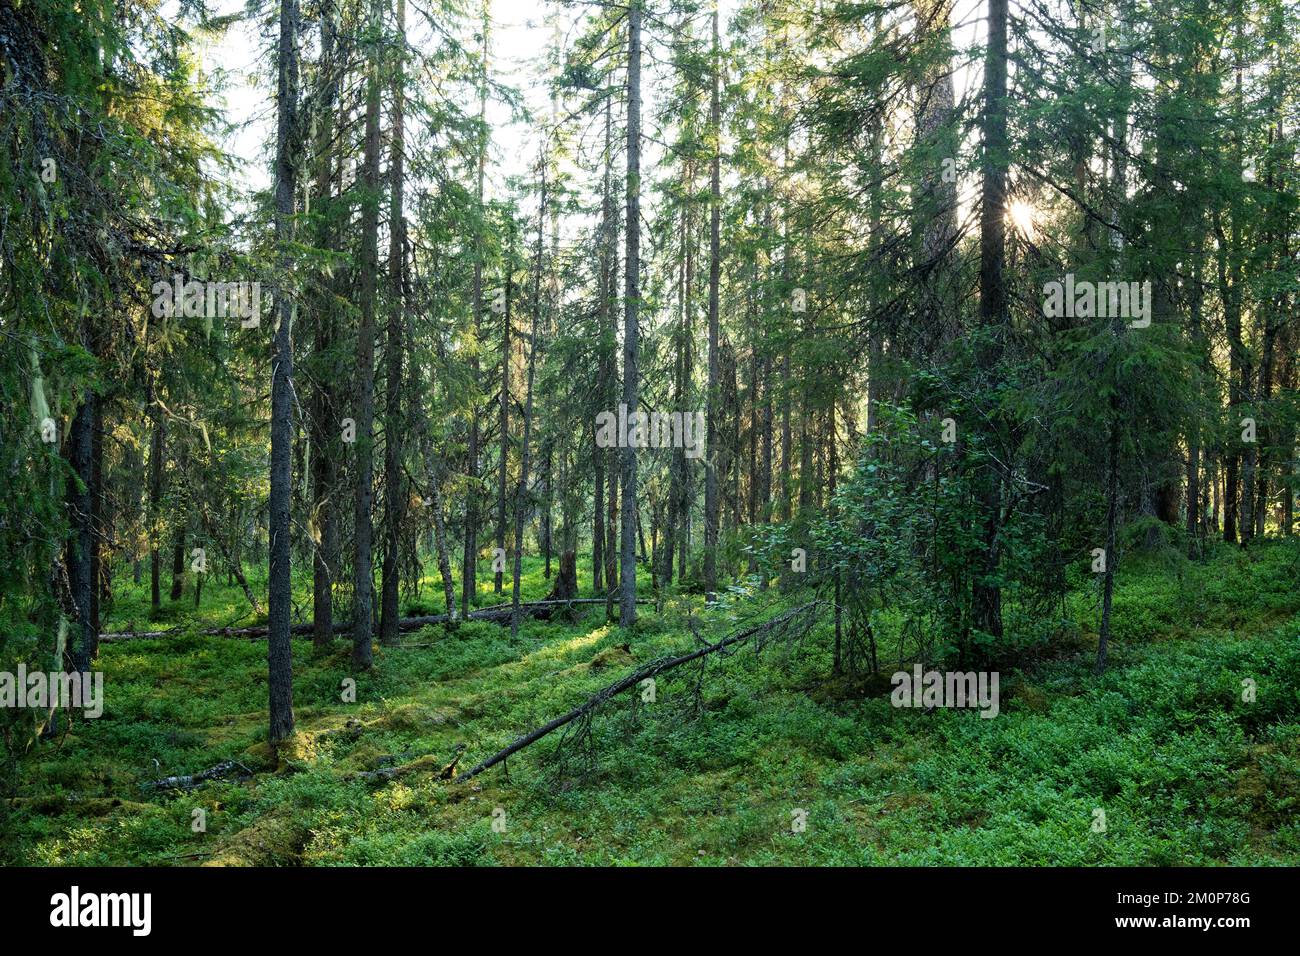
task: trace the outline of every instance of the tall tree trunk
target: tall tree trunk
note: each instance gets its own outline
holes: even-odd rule
[[[1116,545],[1116,535],[1118,520],[1118,456],[1120,432],[1118,401],[1111,399],[1111,421],[1109,430],[1106,492],[1107,510],[1106,538],[1104,555],[1105,565],[1103,585],[1103,604],[1095,669],[1095,673],[1099,675],[1104,672],[1107,662],[1115,574],[1118,561]]]
[[[98,654],[101,613],[101,599],[108,595],[108,568],[102,560],[102,543],[105,537],[104,513],[105,495],[103,472],[103,410],[104,402],[101,396],[96,395],[92,423],[92,433],[89,496],[90,510],[89,568],[91,581],[90,612],[91,629],[88,641],[82,651],[87,662],[94,660]]]
[[[932,59],[924,77],[917,117],[917,141],[925,156],[918,206],[921,240],[916,266],[920,284],[920,324],[927,348],[943,347],[957,335],[959,315],[952,295],[951,258],[957,235],[957,185],[954,176],[945,176],[945,163],[955,162],[958,149],[956,131],[953,127],[954,95],[951,61],[947,55],[951,0],[912,0],[919,31],[944,53],[944,57]]]
[[[756,298],[756,292],[760,287],[757,256],[752,265],[751,285],[748,295],[748,321],[751,344],[748,363],[749,367],[747,397],[749,407],[748,422],[748,483],[746,501],[746,523],[752,526],[758,521],[759,489],[759,438],[761,413],[760,390],[760,336]]]
[[[762,376],[764,384],[763,392],[764,400],[762,412],[762,460],[760,473],[761,516],[763,523],[770,523],[773,515],[772,497],[774,432],[774,412],[773,389],[771,385],[772,361],[768,330],[768,324],[764,322],[763,339]],[[765,267],[765,300],[769,301],[773,284],[773,269],[771,252],[767,252]],[[763,233],[766,237],[771,234],[771,203],[765,205]],[[768,578],[765,572],[760,583],[763,588],[768,587]]]
[[[1223,537],[1226,542],[1236,542],[1240,495],[1239,483],[1240,429],[1238,409],[1243,400],[1242,382],[1245,354],[1242,338],[1240,273],[1237,266],[1236,243],[1226,237],[1219,218],[1216,213],[1216,230],[1219,238],[1217,254],[1218,276],[1229,354],[1228,401],[1230,436],[1224,455],[1225,483],[1223,505]],[[1234,241],[1237,231],[1235,224],[1231,227]]]
[[[400,531],[408,500],[402,466],[402,386],[404,310],[404,268],[405,228],[403,215],[404,161],[404,108],[405,0],[396,0],[396,37],[393,73],[391,121],[392,129],[390,169],[389,262],[389,318],[386,339],[386,388],[384,489],[385,499],[385,543],[382,576],[380,641],[391,646],[398,642],[400,563]]]
[[[467,472],[468,476],[462,572],[462,615],[467,616],[477,594],[477,563],[478,553],[480,428],[478,402],[473,402],[471,409],[467,454]],[[481,27],[481,56],[479,86],[479,133],[476,180],[476,207],[480,216],[483,212],[484,183],[488,143],[486,127],[487,68],[489,34],[489,14],[490,0],[484,0]],[[474,238],[474,266],[472,290],[475,342],[481,338],[482,304],[483,248],[481,229],[476,226]],[[474,387],[478,387],[480,370],[476,344],[470,359],[470,373]]]
[[[597,365],[596,412],[612,410],[614,366],[613,355],[615,290],[612,272],[615,249],[616,217],[612,181],[613,143],[612,128],[612,97],[606,97],[604,107],[604,135],[599,275],[599,347]],[[593,593],[614,589],[614,578],[607,574],[606,563],[612,560],[612,555],[606,545],[606,486],[608,477],[608,493],[611,506],[615,492],[612,471],[608,468],[613,456],[612,450],[600,448],[594,441],[596,423],[593,414],[594,480],[593,540]]]
[[[373,575],[374,367],[378,254],[380,115],[380,77],[382,6],[379,0],[371,0],[370,28],[374,33],[368,66],[362,183],[362,197],[359,308],[360,315],[356,353],[356,483],[354,505],[354,589],[352,666],[358,670],[370,669],[373,658]]]
[[[607,288],[609,292],[607,303],[602,351],[605,357],[607,373],[603,387],[608,409],[615,410],[619,399],[619,390],[617,374],[617,313],[616,290],[618,286],[619,258],[617,254],[617,207],[611,190],[610,220],[613,226],[607,235],[605,249],[608,266]],[[618,592],[620,552],[618,541],[619,528],[620,477],[622,469],[622,451],[614,446],[606,450],[607,497],[605,562],[605,581],[607,590],[606,617],[612,619],[612,599]],[[611,167],[612,151],[607,159],[607,168]],[[610,106],[607,99],[607,122],[609,118]]]
[[[1004,276],[1005,244],[1006,185],[1009,162],[1007,132],[1007,0],[988,0],[988,40],[985,69],[985,83],[982,203],[980,229],[980,323],[983,336],[978,358],[979,370],[989,379],[993,378],[999,359],[996,343],[1007,315],[1007,293]],[[996,638],[1002,635],[1001,592],[996,577],[999,561],[1000,483],[991,465],[983,464],[978,486],[982,547],[982,566],[978,568],[972,587],[973,624],[977,629]]]
[[[171,601],[178,601],[183,596],[185,576],[185,550],[186,530],[184,525],[180,524],[175,530],[172,569],[172,584],[169,597]]]
[[[618,569],[620,557],[620,551],[618,546],[619,518],[618,514],[622,452],[611,448],[608,457],[608,477],[605,556],[606,562],[606,587],[609,598],[606,605],[607,618],[612,618],[612,599],[618,592]]]
[[[641,0],[631,0],[628,12],[627,116],[625,249],[626,271],[624,279],[625,306],[623,403],[631,416],[639,411],[639,359],[640,353],[638,317],[640,301],[639,280],[640,263],[641,47]],[[620,626],[629,627],[636,621],[637,464],[635,448],[629,443],[623,450],[622,485],[622,512],[620,579]]]
[[[165,421],[162,411],[155,399],[151,384],[149,396],[149,413],[154,422],[151,439],[148,487],[148,532],[150,551],[151,607],[155,615],[160,609],[160,581],[161,563],[159,541],[159,529],[163,476],[163,456],[165,444]]]
[[[145,466],[144,450],[141,443],[137,443],[130,453],[131,463],[130,471],[132,488],[130,497],[132,520],[138,520],[144,514],[147,519],[145,490],[148,486],[148,473]],[[139,587],[142,581],[142,558],[137,537],[137,542],[132,548],[132,576],[134,586]]]
[[[513,268],[514,257],[515,223],[512,215],[510,219],[505,274],[502,343],[502,368],[499,403],[500,458],[497,511],[496,546],[500,555],[505,553],[507,514],[507,488],[509,453],[509,421]],[[499,595],[503,588],[503,571],[499,570],[494,573],[494,592]]]
[[[270,542],[268,648],[269,741],[274,744],[290,738],[294,731],[290,629],[291,604],[290,526],[291,460],[293,437],[291,414],[293,304],[285,289],[276,285],[277,323],[273,337],[270,488],[269,502]],[[278,112],[275,178],[276,237],[282,276],[288,276],[287,247],[291,240],[296,164],[298,74],[297,41],[299,10],[297,0],[281,0],[277,98]]]
[[[428,495],[425,505],[433,510],[434,542],[441,581],[442,581],[449,628],[456,627],[456,604],[445,522],[445,512],[440,490],[441,475],[434,463],[426,434],[422,449],[428,485]]]
[[[553,539],[553,444],[549,435],[543,445],[542,464],[542,517],[540,535],[544,559],[544,578],[549,581],[551,574]]]
[[[1296,431],[1293,423],[1287,422],[1282,425],[1279,443],[1283,457],[1280,481],[1282,488],[1282,506],[1281,533],[1286,536],[1293,535],[1295,518],[1294,507],[1297,485]],[[1293,393],[1297,386],[1297,352],[1300,348],[1300,327],[1293,323],[1283,333],[1286,341],[1281,350],[1283,355],[1279,379],[1280,388]]]
[[[312,510],[318,537],[313,554],[313,646],[321,653],[333,643],[332,591],[339,558],[337,510],[335,495],[337,476],[336,456],[338,423],[333,355],[336,333],[332,304],[329,300],[330,279],[325,278],[326,288],[317,296],[315,304],[315,352],[318,363],[313,395],[310,441],[314,454],[311,460],[312,476]],[[329,222],[334,211],[330,208],[333,158],[334,111],[339,89],[339,66],[335,62],[337,30],[337,9],[331,0],[324,0],[320,16],[321,60],[326,73],[315,148],[317,168],[315,190],[319,220],[317,242],[322,249],[333,249],[336,233]]]
[[[1224,506],[1233,508],[1233,521],[1243,547],[1253,538],[1253,521],[1251,467],[1253,447],[1243,448],[1240,440],[1241,420],[1238,406],[1249,402],[1251,370],[1250,357],[1242,338],[1243,290],[1241,228],[1242,212],[1235,200],[1230,203],[1230,239],[1226,252],[1230,260],[1228,273],[1231,287],[1231,301],[1225,298],[1223,306],[1228,337],[1230,364],[1229,400],[1231,433],[1237,436],[1231,441],[1232,453],[1230,479],[1232,487]],[[1243,105],[1244,3],[1237,2],[1232,5],[1236,37],[1234,45],[1233,146],[1234,165],[1240,178],[1243,167],[1242,129],[1244,124]]]
[[[73,418],[66,441],[67,464],[74,475],[67,481],[66,502],[71,534],[65,545],[65,567],[78,622],[78,634],[64,654],[75,672],[89,671],[96,624],[93,613],[92,551],[94,547],[93,537],[91,492],[93,460],[93,430],[97,397],[92,389],[87,389]]]
[[[694,337],[695,239],[693,203],[688,203],[685,210],[683,286],[682,295],[681,397],[682,408],[685,412],[692,398],[694,374]],[[688,575],[692,533],[692,508],[695,497],[692,460],[686,457],[682,448],[680,460],[680,480],[676,505],[678,520],[675,536],[678,555],[678,577],[685,580]],[[686,193],[693,198],[695,191],[695,169],[693,159],[688,159],[686,165]]]
[[[1259,309],[1262,325],[1261,361],[1256,408],[1259,448],[1257,463],[1253,522],[1256,536],[1264,536],[1267,516],[1274,430],[1271,423],[1274,416],[1270,407],[1275,374],[1276,348],[1279,330],[1285,318],[1279,323],[1278,316],[1284,316],[1285,292],[1274,296],[1266,296]],[[1266,244],[1271,248],[1281,241],[1279,234],[1286,235],[1286,228],[1278,228],[1277,213],[1270,210],[1268,228],[1265,236]],[[1275,167],[1271,163],[1265,180],[1270,193],[1276,189]],[[1282,269],[1289,258],[1287,244],[1282,240],[1283,249],[1275,268]],[[1281,138],[1280,120],[1275,130],[1270,130],[1269,145],[1273,145],[1275,134]]]
[[[1198,421],[1188,425],[1187,438],[1188,445],[1186,526],[1189,557],[1196,557],[1202,553],[1205,538],[1203,497],[1202,460],[1209,457],[1203,446],[1205,434]],[[1209,381],[1211,368],[1209,349],[1203,326],[1203,303],[1202,266],[1203,244],[1199,238],[1194,238],[1191,254],[1192,270],[1189,297],[1189,336],[1195,350],[1199,353],[1201,366]]]
[[[788,522],[793,516],[793,481],[792,472],[793,434],[791,416],[791,397],[787,390],[782,396],[781,407],[781,464],[780,469],[781,491],[780,503],[782,520]],[[791,368],[789,349],[787,344],[781,358],[781,380],[786,383],[790,382]]]
[[[719,530],[720,506],[718,429],[720,376],[719,357],[720,216],[720,46],[718,32],[718,12],[715,6],[712,16],[712,49],[710,109],[710,135],[712,139],[712,152],[710,172],[710,263],[708,301],[708,390],[706,406],[706,454],[704,588],[710,600],[717,590],[717,553]]]
[[[886,394],[884,376],[885,339],[880,320],[873,319],[868,335],[867,433],[874,436],[878,428],[879,404]],[[869,253],[874,257],[880,253],[883,214],[881,190],[872,190],[869,205]],[[881,169],[883,121],[878,116],[873,116],[870,127],[870,160],[872,169]],[[873,19],[873,32],[877,35],[881,33],[882,13],[876,12]]]
[[[685,447],[674,447],[671,453],[669,490],[663,539],[663,558],[657,575],[666,586],[673,582],[678,535],[687,507],[684,501],[685,460]],[[687,329],[689,320],[685,286],[687,238],[687,210],[684,206],[679,212],[679,243],[680,255],[677,281],[679,320],[674,336],[674,377],[673,386],[674,406],[685,414],[687,410],[686,350],[689,346]],[[680,568],[684,576],[685,568],[684,563]]]
[[[541,181],[531,315],[523,436],[521,452],[520,477],[514,500],[514,544],[512,589],[511,637],[517,637],[520,619],[521,566],[524,534],[525,502],[530,467],[531,435],[533,420],[534,388],[537,342],[540,332],[541,295],[543,262],[543,226],[547,204],[547,158],[544,152],[539,163]]]
[[[814,450],[817,415],[812,396],[813,384],[810,380],[815,370],[806,362],[801,362],[801,377],[804,381],[800,404],[800,430],[799,453],[800,459],[798,503],[800,514],[809,511],[814,506],[814,489],[819,485],[814,470]],[[801,285],[805,293],[814,288],[815,277],[812,266],[811,216],[805,222],[805,238]],[[805,308],[803,313],[801,336],[806,341],[813,341],[816,335],[815,310]]]

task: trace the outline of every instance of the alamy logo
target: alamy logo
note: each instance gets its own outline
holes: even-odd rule
[[[1145,328],[1151,324],[1151,281],[1137,282],[1104,282],[1076,281],[1073,273],[1067,273],[1063,282],[1055,281],[1044,283],[1043,292],[1045,297],[1043,308],[1045,317],[1118,318],[1131,319],[1130,328]]]
[[[705,412],[628,412],[626,404],[619,404],[617,414],[606,410],[597,414],[595,420],[597,446],[601,448],[623,447],[640,448],[684,448],[686,458],[697,459],[703,455],[705,438]]]
[[[912,672],[896,671],[891,679],[894,689],[891,695],[891,704],[896,707],[911,707],[980,708],[980,718],[993,718],[999,714],[999,672],[950,672],[928,671],[923,674],[921,664],[916,664]]]
[[[151,931],[151,893],[93,893],[81,894],[78,886],[72,885],[70,893],[58,893],[51,897],[52,910],[49,923],[55,927],[130,927],[136,937],[148,936]]]
[[[241,328],[254,328],[260,325],[261,298],[259,282],[203,282],[196,280],[184,281],[180,275],[175,275],[171,284],[160,280],[150,288],[155,297],[152,306],[152,313],[155,317],[218,318],[241,318]]]
[[[99,718],[103,711],[103,672],[34,672],[28,675],[25,663],[19,663],[17,673],[5,671],[0,673],[0,708],[29,708],[43,710],[54,708],[82,708],[86,718]]]

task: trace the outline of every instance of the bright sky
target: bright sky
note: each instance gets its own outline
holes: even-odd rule
[[[278,35],[278,19],[270,24],[276,34],[261,37],[258,23],[243,21],[230,28],[221,40],[206,44],[202,50],[203,61],[208,70],[223,70],[227,75],[224,96],[225,115],[235,128],[223,144],[227,155],[240,160],[237,183],[252,189],[269,188],[271,160],[268,150],[274,134],[274,75],[270,58]],[[546,100],[536,86],[542,67],[535,55],[551,35],[542,21],[550,5],[538,0],[494,0],[490,63],[494,80],[522,89],[530,106],[545,116]],[[489,176],[496,181],[523,171],[537,148],[533,130],[510,120],[509,112],[500,103],[490,103],[488,117],[493,139],[494,160],[489,165]],[[212,8],[214,15],[227,15],[243,10],[244,0],[216,0]],[[418,45],[425,30],[408,8],[408,25],[411,42]],[[475,104],[466,104],[471,113]]]
[[[274,124],[274,76],[271,58],[278,35],[278,18],[264,17],[267,31],[264,36],[258,23],[243,21],[232,27],[221,40],[208,43],[201,51],[206,69],[225,72],[224,106],[227,119],[236,127],[223,144],[227,155],[238,159],[235,184],[248,189],[269,187]],[[559,15],[563,29],[583,10],[540,0],[492,0],[491,69],[494,80],[519,89],[536,117],[549,115],[549,101],[542,87],[543,72],[542,53],[554,34],[545,21],[548,16]],[[492,154],[488,167],[488,197],[501,192],[508,177],[523,173],[537,156],[537,127],[513,122],[502,103],[489,103]],[[964,64],[965,55],[984,38],[983,0],[957,0],[952,17],[953,41],[958,50],[954,87],[959,101],[979,80],[978,67]],[[658,42],[653,28],[646,29],[642,116],[648,121],[654,114],[655,64]],[[421,17],[408,5],[407,21],[409,42],[421,48],[429,36]],[[243,10],[245,0],[212,0],[212,13],[225,16]],[[660,148],[650,141],[644,144],[643,169],[652,170]],[[973,194],[969,178],[962,176],[962,215],[968,214]],[[727,21],[740,0],[720,0],[724,37]],[[468,24],[462,39],[471,43],[473,26]],[[266,10],[275,12],[274,0],[266,0]],[[175,0],[167,0],[167,8],[174,16]],[[476,103],[466,103],[465,110],[473,113]],[[306,27],[314,35],[314,24]]]

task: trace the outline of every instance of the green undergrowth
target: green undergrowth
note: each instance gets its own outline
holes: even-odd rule
[[[196,625],[220,626],[247,611],[240,588],[212,581],[197,612],[190,593],[163,611],[179,634],[104,645],[99,664],[105,674],[105,714],[32,749],[22,761],[16,797],[0,802],[0,863],[67,865],[619,865],[1296,864],[1300,855],[1300,547],[1284,542],[1216,551],[1202,563],[1164,553],[1127,557],[1118,576],[1110,669],[1093,677],[1098,599],[1095,580],[1080,574],[1058,620],[1025,623],[1023,661],[1001,666],[1001,709],[992,720],[973,710],[909,710],[890,706],[888,681],[830,681],[830,628],[823,623],[802,639],[746,649],[660,680],[652,703],[638,691],[617,699],[591,724],[589,746],[557,746],[557,733],[467,783],[451,782],[445,769],[462,743],[461,771],[647,661],[685,651],[807,598],[777,590],[736,597],[727,608],[705,609],[697,596],[671,596],[657,615],[648,605],[630,632],[606,622],[603,607],[586,608],[575,620],[527,621],[513,640],[508,627],[473,622],[404,634],[401,648],[377,648],[374,671],[356,676],[356,703],[341,700],[350,659],[343,638],[325,656],[314,656],[309,641],[293,642],[297,738],[274,754],[266,744],[265,643],[195,635]],[[143,785],[169,775],[195,773],[233,758],[254,775],[207,783],[190,792],[159,792]],[[113,607],[113,629],[150,627],[147,582],[141,590],[127,586]],[[549,588],[538,559],[525,563],[524,598],[540,599]],[[406,613],[440,611],[438,582],[427,579]],[[479,607],[499,602],[487,574],[480,579]],[[195,810],[204,810],[206,832],[194,832]],[[299,582],[299,604],[310,606],[306,580]],[[1243,701],[1243,681],[1253,682],[1255,701]],[[360,775],[396,767],[388,780]]]

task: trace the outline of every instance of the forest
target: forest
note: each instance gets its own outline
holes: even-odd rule
[[[1300,4],[1279,0],[0,0],[0,866],[1260,866],[1300,864]]]

